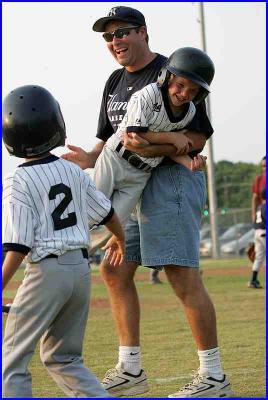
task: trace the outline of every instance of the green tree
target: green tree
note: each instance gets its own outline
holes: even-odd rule
[[[215,179],[216,189],[218,208],[251,208],[251,186],[255,176],[260,173],[260,166],[250,163],[239,162],[235,163],[225,160],[215,163]]]

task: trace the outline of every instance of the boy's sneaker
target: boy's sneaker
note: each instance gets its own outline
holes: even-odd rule
[[[104,378],[102,382],[102,386],[112,395],[116,397],[137,395],[145,393],[149,391],[149,388],[146,374],[142,369],[139,374],[135,375],[132,374],[123,370],[123,365],[120,367],[116,367],[107,371]]]
[[[254,281],[250,281],[248,284],[249,289],[250,288],[254,288],[258,289],[262,288],[262,286],[258,280]]]
[[[221,380],[220,380],[207,376],[203,375],[199,375],[198,371],[192,382],[189,383],[184,386],[177,392],[168,396],[170,398],[220,398],[227,397],[225,398],[233,397],[234,393],[231,389],[230,383],[225,374]]]

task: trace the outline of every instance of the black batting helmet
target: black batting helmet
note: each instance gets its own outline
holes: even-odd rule
[[[185,47],[177,50],[169,57],[165,66],[160,71],[157,82],[159,86],[165,85],[168,81],[171,74],[178,76],[182,76],[187,78],[201,86],[200,90],[194,100],[196,104],[205,99],[210,91],[210,85],[214,77],[215,69],[213,62],[206,53],[199,49],[191,47]]]
[[[64,120],[58,103],[48,90],[36,85],[27,85],[15,89],[6,96],[3,103],[2,123],[3,139],[4,143],[9,153],[18,157],[26,158],[30,158],[41,155],[57,147],[65,144],[66,132]]]

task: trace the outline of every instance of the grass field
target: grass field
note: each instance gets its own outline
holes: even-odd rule
[[[237,398],[265,398],[265,290],[248,289],[247,284],[250,274],[250,264],[245,258],[226,260],[203,260],[201,264],[205,284],[215,304],[218,321],[218,334],[223,366],[230,379]],[[191,371],[198,369],[198,360],[194,342],[184,316],[182,307],[167,283],[164,272],[161,273],[162,285],[152,285],[148,284],[149,272],[146,268],[140,268],[136,276],[136,282],[140,298],[142,314],[141,329],[141,342],[143,358],[143,366],[148,376],[151,390],[144,395],[136,396],[149,398],[164,397],[178,390],[179,386],[191,380]],[[116,364],[118,348],[117,339],[112,319],[106,290],[99,276],[98,267],[93,267],[93,277],[91,311],[84,344],[84,361],[101,380],[107,369],[111,368]],[[40,362],[37,350],[30,366],[33,378],[33,389],[34,397],[66,397],[56,386]],[[21,268],[10,283],[3,295],[4,302],[10,301],[14,296],[18,285],[23,276],[23,271]],[[265,284],[265,277],[262,271],[261,282]]]

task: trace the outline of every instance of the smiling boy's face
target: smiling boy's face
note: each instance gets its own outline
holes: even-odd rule
[[[181,76],[177,76],[172,74],[168,83],[168,95],[172,106],[176,107],[180,107],[189,102],[194,100],[199,91],[200,86],[189,79],[185,77]]]

